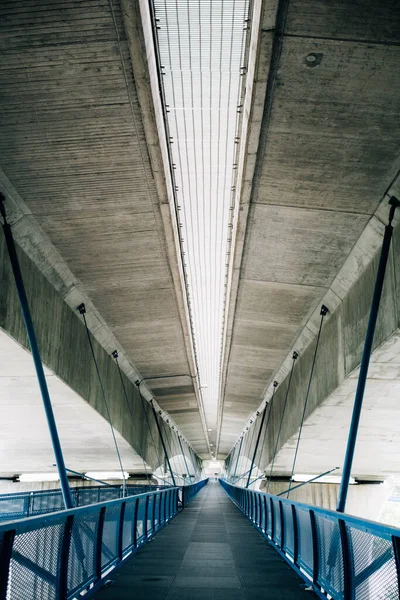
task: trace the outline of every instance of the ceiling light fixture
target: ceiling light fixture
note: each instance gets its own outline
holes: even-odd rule
[[[86,476],[94,479],[109,480],[121,480],[123,479],[121,471],[106,471],[104,472],[89,472],[85,473]],[[125,480],[129,478],[129,473],[124,471]]]
[[[22,474],[18,476],[18,481],[26,483],[29,482],[54,482],[59,481],[59,477],[58,473],[25,473],[27,474]]]
[[[207,381],[207,385],[200,385],[207,422],[217,426],[221,352],[224,319],[227,266],[226,255],[231,243],[234,196],[235,173],[232,166],[237,163],[237,142],[240,117],[238,113],[244,81],[243,71],[249,0],[236,0],[232,2],[206,2],[202,0],[193,0],[189,3],[172,0],[154,0],[155,15],[157,19],[157,35],[165,102],[168,106],[167,118],[169,147],[174,176],[174,185],[179,214],[182,250],[185,254],[185,273],[192,317],[194,342],[198,366],[199,382]]]

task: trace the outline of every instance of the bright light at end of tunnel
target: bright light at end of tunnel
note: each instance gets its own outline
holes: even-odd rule
[[[85,476],[93,479],[106,480],[122,480],[123,478],[121,471],[117,471],[113,472],[109,471],[111,472],[89,472],[85,473]],[[129,479],[129,473],[124,471],[124,475],[125,479]]]
[[[59,476],[58,473],[29,473],[25,474],[21,474],[17,479],[21,482],[54,482],[59,480]]]

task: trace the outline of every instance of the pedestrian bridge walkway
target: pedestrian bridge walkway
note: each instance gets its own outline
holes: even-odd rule
[[[0,523],[0,600],[77,600],[82,597],[103,600],[151,599],[182,600],[189,599],[224,600],[270,598],[276,600],[289,600],[318,598],[338,600],[400,600],[400,530],[341,513],[299,503],[293,500],[238,487],[222,479],[219,483],[202,480],[183,487],[168,487],[145,493]]]
[[[305,591],[305,584],[256,529],[248,521],[230,499],[219,483],[210,481],[190,504],[165,528],[150,543],[146,545],[112,577],[110,584],[95,595],[97,600],[139,600],[143,599],[160,600],[240,600],[244,599],[309,600],[316,597],[311,591]]]

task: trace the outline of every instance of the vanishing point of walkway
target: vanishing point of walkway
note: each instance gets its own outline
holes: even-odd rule
[[[113,576],[113,582],[94,596],[99,600],[255,600],[261,599],[280,600],[311,600],[316,597],[313,593],[304,589],[305,584],[248,521],[231,501],[218,482],[210,482],[183,511],[149,543],[144,546],[123,568]]]

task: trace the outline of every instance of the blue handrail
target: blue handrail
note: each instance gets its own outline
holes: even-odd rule
[[[24,589],[24,599],[48,598],[73,599],[83,592],[91,592],[101,585],[104,574],[119,566],[178,512],[178,487],[168,489],[54,513],[0,524],[0,549],[1,555],[0,580],[0,600],[20,597],[20,590]]]
[[[232,500],[291,566],[314,590],[320,597],[326,599],[328,595],[335,600],[383,599],[400,600],[400,529],[365,520],[345,514],[280,498],[276,496],[234,486],[223,480],[219,481]]]
[[[181,499],[182,503],[182,507],[185,507],[208,482],[209,480],[208,478],[186,486],[181,487],[182,493],[182,497]]]
[[[38,490],[30,492],[21,492],[5,494],[0,494],[0,521],[23,518],[63,510],[64,506],[61,489],[52,489],[50,490]],[[71,487],[71,493],[76,507],[122,498],[122,486],[108,485],[110,486],[81,486]],[[126,490],[128,496],[140,494],[165,488],[162,484],[151,487],[147,485],[127,485]]]
[[[0,600],[16,599],[33,600],[40,598],[52,598],[62,600],[72,600],[84,594],[87,599],[102,585],[111,572],[120,566],[177,514],[180,487],[170,487],[160,490],[86,506],[18,520],[0,523]],[[184,493],[192,498],[208,480],[184,487]]]

